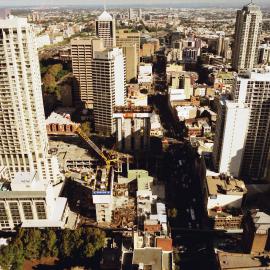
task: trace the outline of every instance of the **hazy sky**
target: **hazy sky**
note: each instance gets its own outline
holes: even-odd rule
[[[178,5],[183,7],[186,6],[212,6],[226,7],[231,6],[235,7],[236,6],[240,6],[251,1],[249,0],[168,0],[124,0],[107,0],[107,6],[118,5],[137,5],[135,6],[144,5],[155,5],[174,6]],[[0,6],[23,6],[34,5],[38,6],[49,5],[93,5],[98,6],[98,5],[102,6],[104,1],[105,0],[0,0]],[[262,6],[270,6],[270,0],[254,0],[254,3],[258,4]]]

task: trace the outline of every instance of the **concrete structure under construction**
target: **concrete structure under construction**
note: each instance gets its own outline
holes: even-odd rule
[[[132,151],[145,151],[149,149],[150,143],[150,134],[151,124],[150,119],[153,111],[151,107],[147,106],[127,106],[123,107],[115,107],[113,116],[116,121],[116,136],[117,148],[120,150],[129,152]]]

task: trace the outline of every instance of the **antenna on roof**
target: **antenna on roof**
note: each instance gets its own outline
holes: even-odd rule
[[[103,2],[104,6],[104,11],[106,11],[106,0],[104,0],[104,4]]]

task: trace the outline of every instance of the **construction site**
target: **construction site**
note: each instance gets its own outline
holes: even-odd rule
[[[71,210],[80,215],[81,223],[89,223],[103,227],[128,228],[132,228],[135,223],[136,212],[135,199],[129,196],[129,186],[126,184],[118,184],[118,178],[126,176],[132,161],[132,156],[112,150],[102,149],[96,145],[81,128],[80,124],[72,122],[69,115],[61,115],[53,113],[46,121],[48,134],[50,138],[49,144],[50,152],[57,155],[61,171],[65,174],[66,183],[63,192],[68,199]]]

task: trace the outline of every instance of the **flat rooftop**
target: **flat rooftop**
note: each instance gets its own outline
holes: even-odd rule
[[[151,113],[153,110],[154,109],[150,106],[116,106],[114,109],[114,113]]]
[[[77,161],[88,160],[92,161],[96,160],[94,157],[90,155],[89,150],[79,146],[78,144],[82,142],[79,138],[73,137],[75,138],[70,138],[70,143],[66,141],[54,140],[49,140],[49,147],[50,149],[55,151],[61,167],[65,167],[66,163],[66,161]]]
[[[219,194],[234,195],[241,195],[247,192],[247,190],[243,181],[226,175],[221,174],[217,176],[212,175],[206,176],[207,185],[208,189],[209,196],[215,196]]]
[[[138,265],[142,264],[146,266],[150,266],[153,267],[149,269],[156,270],[161,270],[162,268],[162,249],[160,248],[138,248],[134,250],[133,255],[132,264]]]
[[[244,269],[249,270],[247,269],[253,270],[258,269],[263,270],[270,269],[270,263],[269,259],[265,258],[262,256],[253,256],[250,254],[230,253],[222,252],[218,252],[218,254],[217,254],[221,270],[231,270],[236,269],[234,270]]]
[[[257,233],[262,234],[267,234],[269,229],[270,229],[270,216],[267,214],[261,211],[260,211],[255,210],[251,211],[251,216],[253,220],[253,222],[257,230]]]

